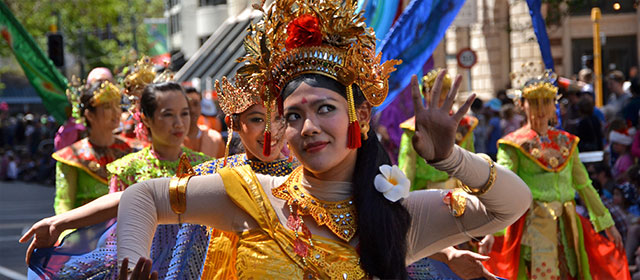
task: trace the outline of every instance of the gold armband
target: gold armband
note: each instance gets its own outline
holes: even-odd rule
[[[188,182],[192,175],[185,175],[187,176],[175,177],[171,178],[169,186],[169,195],[171,207],[174,212],[179,215],[185,212],[186,208],[186,187]]]
[[[489,163],[490,167],[490,172],[488,180],[482,188],[476,189],[472,189],[468,186],[464,184],[461,184],[461,188],[466,192],[472,195],[476,195],[476,196],[484,194],[490,190],[493,186],[495,182],[497,174],[495,163],[488,155],[484,154],[478,154]]]

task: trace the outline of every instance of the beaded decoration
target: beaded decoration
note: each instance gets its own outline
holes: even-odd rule
[[[133,71],[125,77],[123,83],[125,87],[125,93],[128,95],[137,95],[136,92],[141,91],[148,84],[152,83],[156,77],[156,72],[150,58],[146,56],[144,56],[134,64]]]
[[[322,201],[312,196],[308,193],[304,191],[304,187],[301,185],[303,172],[301,167],[297,167],[282,185],[271,190],[274,196],[281,199],[286,200],[290,210],[290,215],[287,223],[288,227],[296,232],[296,236],[298,236],[297,230],[301,230],[306,236],[310,236],[301,216],[306,215],[310,215],[320,227],[324,225],[340,238],[348,243],[355,234],[357,227],[357,218],[355,205],[351,199],[335,202]]]
[[[439,68],[432,70],[422,77],[423,95],[425,95],[426,91],[434,86],[437,76],[445,69]],[[449,74],[445,74],[445,75],[442,81],[441,94],[440,99],[442,102],[450,90],[452,85],[452,79]]]
[[[512,82],[517,89],[510,92],[513,98],[538,99],[550,98],[555,100],[558,90],[559,89],[555,86],[558,76],[550,69],[544,69],[544,65],[542,63],[528,62],[521,65],[522,70],[519,72],[512,72],[510,75]],[[535,79],[536,81],[527,85],[526,83]]]

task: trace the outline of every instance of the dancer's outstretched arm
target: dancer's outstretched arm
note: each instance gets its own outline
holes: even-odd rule
[[[24,243],[30,240],[32,236],[34,237],[26,252],[26,263],[29,264],[30,256],[34,249],[39,248],[45,248],[54,246],[60,235],[64,230],[89,226],[103,222],[116,217],[119,201],[120,203],[121,191],[104,195],[82,206],[54,216],[45,218],[32,225],[30,229],[20,238],[19,242]]]

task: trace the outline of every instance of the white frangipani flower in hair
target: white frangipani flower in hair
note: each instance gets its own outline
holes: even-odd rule
[[[383,165],[379,167],[381,174],[379,174],[375,177],[374,184],[375,188],[385,196],[389,201],[396,202],[402,198],[405,198],[409,196],[411,182],[399,168],[395,165],[391,166],[387,165]]]

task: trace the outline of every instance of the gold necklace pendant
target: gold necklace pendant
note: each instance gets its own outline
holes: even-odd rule
[[[285,200],[288,205],[295,205],[299,215],[311,215],[319,226],[326,226],[337,236],[348,243],[353,237],[357,230],[357,216],[354,201],[350,199],[334,202],[324,201],[317,199],[305,191],[302,185],[302,167],[300,166],[294,170],[284,183],[279,187],[272,189],[272,194],[276,197]]]

